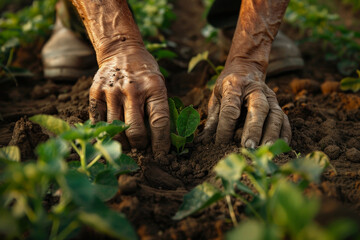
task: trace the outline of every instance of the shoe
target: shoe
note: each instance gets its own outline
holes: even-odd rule
[[[69,29],[64,27],[60,19],[57,17],[54,29],[52,35],[48,41],[44,46],[41,53],[44,69],[44,77],[56,80],[75,80],[83,76],[90,76],[94,74],[98,68],[96,58],[95,51],[83,41],[73,32]]]
[[[267,70],[267,76],[272,76],[291,71],[297,70],[301,70],[304,66],[304,62],[301,56],[300,50],[291,39],[289,39],[286,35],[279,31],[273,42],[269,58],[269,62]],[[221,30],[219,34],[219,42],[218,44],[222,51],[223,56],[227,55],[231,45],[231,42],[235,29],[228,29],[226,30]]]

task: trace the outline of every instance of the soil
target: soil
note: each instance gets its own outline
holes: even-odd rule
[[[324,201],[318,219],[324,224],[342,216],[350,217],[359,221],[360,203],[360,94],[339,91],[338,83],[342,77],[336,71],[336,63],[323,61],[324,52],[315,44],[301,44],[300,48],[306,64],[303,71],[289,73],[267,79],[268,85],[276,92],[280,106],[288,116],[292,127],[293,138],[290,145],[294,151],[276,158],[276,163],[282,164],[295,157],[296,153],[306,154],[316,150],[324,151],[331,158],[331,164],[336,168],[337,174],[329,170],[323,174],[321,183],[311,188]],[[220,239],[232,226],[226,205],[220,202],[201,212],[180,221],[171,220],[180,205],[184,194],[203,181],[214,181],[212,168],[226,154],[239,151],[239,130],[231,144],[218,146],[212,142],[206,145],[200,144],[188,144],[189,153],[180,157],[173,153],[157,161],[153,159],[150,148],[141,152],[134,149],[128,152],[137,162],[142,169],[130,176],[120,176],[119,181],[119,193],[109,204],[113,208],[124,213],[135,227],[141,239]],[[17,87],[12,83],[4,84],[0,90],[0,112],[3,119],[0,123],[0,146],[16,145],[20,147],[23,160],[34,158],[34,148],[38,143],[46,140],[51,134],[28,120],[30,116],[41,113],[55,115],[71,123],[82,122],[88,119],[88,91],[92,81],[92,77],[84,77],[77,80],[75,84],[71,82],[54,82],[36,77],[32,79],[20,79]],[[193,104],[200,112],[202,121],[198,131],[201,132],[207,115],[207,101],[211,92],[204,86],[212,73],[208,66],[200,64],[191,75],[186,72],[189,59],[196,54],[205,50],[210,50],[212,58],[218,56],[219,51],[216,45],[205,40],[200,33],[205,20],[201,17],[203,9],[201,1],[184,0],[175,2],[175,11],[178,17],[172,28],[172,32],[167,38],[176,45],[173,50],[177,52],[179,57],[174,60],[159,62],[171,73],[167,83],[170,96],[174,95],[181,96],[186,104]],[[237,201],[234,206],[240,220],[245,219],[244,206]],[[285,25],[282,30],[295,38],[294,30]],[[93,237],[91,230],[84,229],[82,235]],[[195,7],[189,9],[190,4]],[[37,57],[38,64],[42,64]]]

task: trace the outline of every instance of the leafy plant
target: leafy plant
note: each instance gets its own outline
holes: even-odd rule
[[[194,134],[200,122],[200,116],[198,112],[191,106],[185,107],[179,98],[175,97],[168,99],[170,115],[171,137],[171,141],[172,145],[176,147],[178,154],[183,154],[188,152],[188,150],[184,148],[186,143],[191,143],[194,138]]]
[[[171,22],[176,18],[175,14],[172,11],[172,6],[169,2],[169,0],[147,0],[143,1],[133,0],[128,0],[134,13],[135,18],[143,37],[155,37],[159,36],[160,30],[167,30],[170,26]]]
[[[4,82],[12,78],[16,83],[15,77],[19,75],[24,75],[31,76],[30,72],[23,69],[11,66],[15,53],[15,49],[20,46],[29,45],[38,39],[47,37],[50,33],[54,22],[55,12],[55,6],[56,0],[34,0],[31,6],[23,8],[15,13],[7,12],[3,13],[0,19],[0,76]]]
[[[345,91],[350,90],[354,92],[356,92],[360,90],[360,70],[357,70],[356,72],[358,76],[357,78],[349,77],[343,78],[340,83],[340,86],[341,90]]]
[[[216,81],[219,76],[224,68],[224,66],[220,65],[219,66],[215,66],[212,61],[208,58],[209,53],[210,52],[206,51],[202,53],[200,53],[191,59],[188,66],[188,72],[190,72],[194,69],[196,65],[202,61],[206,61],[211,67],[215,72],[215,73],[208,82],[207,85],[207,87],[211,90],[214,88]]]
[[[241,236],[250,239],[310,239],[305,236],[310,236],[315,226],[313,220],[319,209],[319,200],[313,197],[309,198],[302,194],[303,190],[312,182],[319,183],[322,172],[330,165],[328,157],[323,152],[316,152],[309,154],[304,158],[297,158],[279,167],[272,161],[276,155],[292,150],[283,140],[279,140],[270,146],[262,146],[256,150],[241,149],[241,154],[231,154],[220,161],[214,168],[216,175],[222,182],[222,189],[217,188],[211,184],[206,182],[196,187],[185,196],[182,204],[173,219],[178,220],[190,215],[224,198],[225,197],[233,224],[238,227],[228,234],[228,239],[237,239]],[[231,202],[231,196],[246,204],[247,211],[255,218],[238,225],[237,218]],[[246,177],[251,183],[250,187],[240,181]],[[239,193],[247,194],[252,201],[249,201]],[[248,163],[247,158],[251,160],[252,165]],[[292,177],[294,181],[288,181]]]
[[[329,46],[332,51],[327,53],[325,57],[328,60],[337,61],[337,67],[340,73],[347,75],[351,74],[358,66],[360,59],[360,46],[359,42],[360,36],[360,32],[350,30],[337,22],[340,19],[338,14],[330,13],[328,9],[324,6],[319,5],[317,1],[311,0],[291,0],[285,15],[285,20],[297,27],[304,32],[309,31],[309,37],[305,39],[312,41],[322,41],[325,46]]]
[[[71,127],[61,119],[45,115],[36,115],[30,119],[51,131],[59,136],[39,145],[36,149],[38,157],[36,162],[32,161],[20,163],[20,156],[18,147],[8,147],[0,149],[1,176],[0,199],[0,232],[9,238],[50,239],[65,239],[73,236],[84,225],[90,226],[98,231],[119,239],[136,239],[136,233],[123,215],[108,208],[103,202],[112,198],[116,193],[118,188],[117,181],[117,175],[134,171],[138,169],[136,163],[129,157],[121,153],[121,145],[110,138],[129,127],[118,120],[110,124],[103,122],[92,125],[88,122]],[[80,161],[74,161],[66,162],[66,158],[69,154],[71,147],[80,155]],[[105,164],[98,162],[102,157],[107,160]],[[98,141],[94,145],[90,143],[94,140]]]

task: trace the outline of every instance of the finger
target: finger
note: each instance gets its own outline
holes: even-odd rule
[[[233,88],[232,91],[226,92],[222,97],[218,124],[217,128],[216,137],[216,143],[228,143],[232,138],[234,134],[236,125],[241,113],[241,96],[240,91],[237,91]]]
[[[280,136],[287,144],[290,144],[292,137],[291,127],[289,121],[288,117],[287,115],[283,113],[283,117],[284,119],[281,131]]]
[[[269,111],[269,104],[265,95],[261,90],[256,90],[251,93],[247,96],[248,106],[248,110],[245,122],[243,135],[241,143],[243,147],[251,148],[255,148],[259,144],[261,137],[264,123]]]
[[[144,104],[139,101],[139,99],[131,99],[133,98],[125,100],[124,105],[124,110],[125,122],[131,126],[126,130],[126,135],[128,140],[130,144],[133,148],[142,149],[144,149],[147,145],[147,137],[146,128],[144,122]]]
[[[196,143],[201,142],[205,144],[210,142],[216,130],[217,125],[219,120],[219,116],[220,106],[219,101],[213,92],[209,100],[208,107],[208,115],[203,132],[199,135],[196,137],[195,141]]]
[[[147,106],[147,113],[149,117],[149,123],[151,131],[151,136],[152,146],[153,152],[155,156],[162,154],[168,154],[170,147],[170,119],[168,102],[167,98],[167,94],[165,86],[160,86],[157,91],[152,91],[146,102]]]
[[[114,87],[105,91],[107,108],[107,123],[111,123],[115,120],[117,120],[124,121],[124,117],[123,110],[121,95],[120,91],[116,90]],[[129,149],[130,147],[125,134],[123,131],[122,133],[118,134],[113,138],[118,141],[122,144],[122,148],[125,149]]]
[[[100,84],[95,84],[95,83],[91,86],[89,96],[89,117],[92,123],[94,124],[97,122],[106,120],[106,103],[105,103],[103,90],[101,88]]]
[[[262,139],[261,144],[272,144],[279,138],[283,123],[284,119],[283,114],[284,116],[284,114],[279,106],[275,95],[271,96],[268,96],[268,101],[270,109],[266,120],[265,125],[264,131]]]
[[[107,108],[107,122],[110,123],[114,121],[115,120],[119,120],[124,121],[123,110],[121,95],[121,92],[114,88],[110,88],[112,89],[108,89],[105,91]]]

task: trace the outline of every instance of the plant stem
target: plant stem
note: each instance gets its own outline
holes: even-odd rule
[[[206,60],[213,69],[215,71],[216,75],[219,75],[220,74],[219,71],[218,72],[214,64],[208,59],[206,59]]]
[[[241,200],[239,201],[241,201],[248,206],[250,210],[259,220],[263,221],[262,217],[259,214],[252,206],[248,201],[241,196],[235,193],[232,195],[239,199]]]
[[[94,158],[87,166],[87,168],[89,168],[93,165],[100,159],[102,155],[100,154]]]
[[[58,236],[56,239],[57,240],[62,240],[68,238],[66,237],[77,228],[78,228],[79,224],[76,222],[74,221],[66,227]]]
[[[53,222],[50,235],[49,239],[56,239],[56,236],[58,232],[60,223],[59,221],[60,220],[56,218],[56,219],[53,220]]]
[[[70,143],[73,148],[80,157],[81,154],[79,149],[78,149],[73,141],[70,141]]]
[[[81,166],[85,172],[87,172],[86,157],[86,145],[84,141],[80,141],[81,149],[80,160]]]
[[[226,200],[229,210],[230,216],[232,220],[234,226],[237,226],[238,224],[235,214],[231,201],[231,197],[230,195],[226,195]]]

